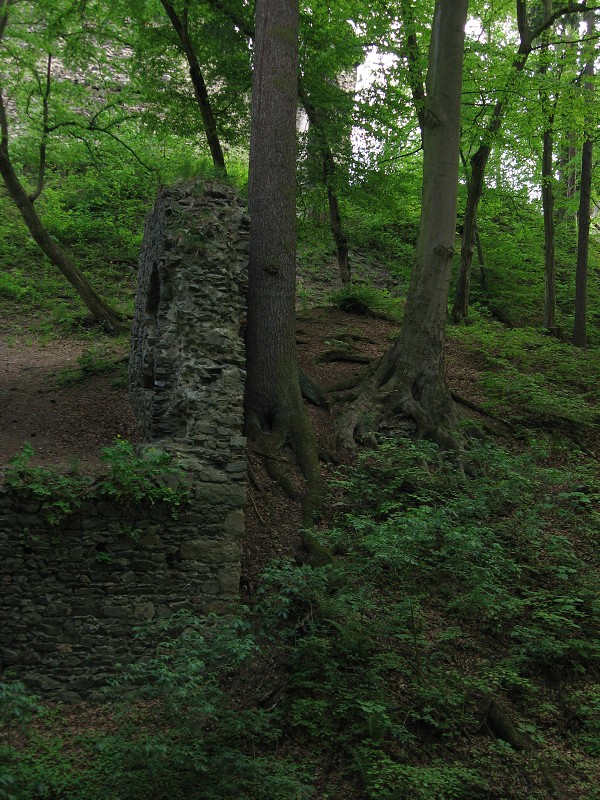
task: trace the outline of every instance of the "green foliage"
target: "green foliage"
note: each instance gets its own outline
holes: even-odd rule
[[[11,792],[0,796],[5,800],[26,800],[34,790],[39,800],[62,796],[84,800],[237,800],[241,797],[256,800],[307,800],[312,794],[302,765],[278,754],[256,755],[257,748],[272,749],[281,734],[276,714],[257,707],[245,708],[227,689],[227,677],[244,669],[248,662],[261,656],[245,620],[237,617],[195,617],[185,613],[166,621],[154,623],[139,632],[155,654],[131,667],[114,689],[120,700],[112,712],[119,724],[110,733],[81,734],[76,754],[59,742],[54,751],[56,762],[39,788],[32,758],[35,749],[43,764],[52,745],[46,737],[38,737],[30,751],[14,751],[10,764]]]
[[[382,754],[366,764],[366,782],[371,800],[432,800],[449,800],[481,797],[483,792],[489,789],[487,781],[475,771],[459,766],[453,766],[442,763],[418,766],[398,763]]]
[[[389,291],[362,284],[355,284],[338,290],[330,296],[330,302],[339,309],[350,313],[380,317],[394,321],[398,321],[402,318],[403,302],[398,298],[393,296]]]
[[[29,694],[20,681],[0,683],[0,722],[5,730],[22,733],[33,716],[39,711],[40,707],[37,698]]]
[[[30,443],[26,442],[21,453],[9,460],[9,465],[5,472],[5,482],[19,494],[41,504],[40,508],[49,524],[56,525],[82,505],[93,481],[88,477],[76,474],[65,475],[44,467],[31,465],[30,461],[34,456],[34,450]]]
[[[46,797],[44,777],[41,770],[34,765],[29,758],[21,759],[15,740],[17,736],[21,738],[27,736],[29,723],[42,709],[36,697],[28,693],[24,685],[19,682],[0,682],[0,800],[23,800],[34,795],[41,798]]]
[[[189,492],[184,473],[173,461],[173,457],[168,453],[152,447],[145,447],[139,456],[131,442],[118,438],[111,447],[103,448],[102,459],[109,467],[108,475],[100,482],[100,492],[121,501],[146,501],[152,504],[159,502],[167,504],[171,509],[172,513],[175,517],[179,508],[187,499]]]
[[[269,637],[279,621],[291,666],[287,721],[302,738],[345,753],[368,798],[477,798],[490,787],[490,775],[499,769],[493,749],[476,759],[466,759],[460,745],[464,729],[478,730],[487,698],[511,696],[526,720],[551,713],[537,706],[545,675],[559,676],[566,683],[595,670],[600,658],[600,611],[595,594],[595,573],[578,558],[575,542],[591,535],[595,524],[589,508],[597,503],[593,480],[585,469],[555,470],[535,460],[546,458],[542,447],[532,447],[532,455],[513,456],[489,444],[474,444],[468,453],[468,478],[432,444],[390,440],[374,450],[360,453],[358,467],[340,475],[337,489],[344,489],[347,509],[334,529],[321,535],[329,546],[345,554],[344,559],[317,571],[287,563],[273,566],[264,572],[258,614]],[[564,486],[587,486],[582,503],[579,491],[564,492]],[[570,536],[555,533],[559,518]],[[586,723],[584,739],[593,738],[593,727]],[[443,758],[435,743],[440,736],[444,741]]]
[[[332,530],[311,532],[345,556],[318,570],[289,561],[274,563],[263,573],[252,615],[198,618],[185,614],[150,624],[140,631],[149,655],[131,666],[109,694],[121,704],[122,715],[110,734],[85,735],[80,742],[77,775],[65,767],[71,757],[60,742],[46,784],[75,798],[161,800],[165,798],[298,800],[314,796],[314,780],[334,761],[342,766],[353,796],[374,800],[448,798],[452,800],[476,800],[491,791],[504,798],[520,798],[526,782],[531,800],[546,800],[546,789],[537,781],[535,759],[523,760],[507,743],[484,736],[482,725],[491,698],[510,705],[518,727],[542,747],[545,735],[564,741],[569,753],[548,754],[549,769],[577,770],[577,792],[585,797],[595,779],[581,766],[597,752],[596,693],[590,689],[600,658],[600,613],[594,569],[583,560],[579,551],[593,542],[600,485],[593,471],[579,464],[558,469],[546,443],[533,441],[527,453],[513,455],[489,443],[474,443],[467,453],[466,475],[433,444],[391,439],[360,455],[357,468],[341,471],[335,495],[344,494],[338,522]],[[12,773],[30,781],[34,752],[44,761],[51,748],[43,738],[12,754]],[[566,729],[552,691],[558,680],[574,722]],[[116,450],[128,460],[130,447]],[[515,770],[522,778],[513,786]]]
[[[600,415],[600,407],[594,388],[597,370],[598,348],[580,349],[555,339],[538,330],[526,328],[508,329],[475,313],[471,327],[450,329],[449,335],[460,340],[467,349],[483,358],[488,369],[482,371],[481,380],[490,397],[489,407],[511,417],[512,421],[526,425],[554,428],[560,424],[572,429],[590,429],[597,425]]]
[[[380,170],[368,173],[361,181],[351,185],[343,205],[344,218],[347,222],[349,239],[352,249],[368,253],[370,258],[374,258],[387,265],[404,290],[407,286],[414,259],[420,212],[421,176],[421,159],[417,157],[403,163],[403,169]]]
[[[31,461],[35,454],[30,443],[25,443],[22,452],[9,460],[9,466],[5,472],[5,482],[19,495],[36,502],[50,525],[56,525],[79,508],[89,497],[93,490],[124,503],[136,502],[165,503],[175,518],[180,507],[188,499],[189,491],[183,471],[174,463],[171,454],[152,448],[146,448],[141,455],[137,454],[133,445],[125,440],[117,439],[112,447],[103,448],[102,459],[108,466],[108,474],[98,482],[75,471],[66,475],[49,468],[31,465]]]
[[[85,350],[78,358],[76,368],[65,368],[59,371],[56,375],[56,384],[59,386],[64,386],[82,382],[87,378],[97,374],[111,372],[120,369],[125,366],[125,362],[121,359],[116,363],[113,355],[104,348],[100,346],[94,345]]]

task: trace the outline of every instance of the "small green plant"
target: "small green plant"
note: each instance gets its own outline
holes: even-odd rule
[[[174,462],[171,454],[151,447],[145,448],[139,455],[131,443],[122,439],[117,439],[111,447],[103,448],[102,459],[108,466],[109,470],[108,476],[102,480],[100,487],[101,493],[122,501],[132,501],[139,502],[143,500],[152,504],[162,502],[168,505],[175,517],[179,508],[189,498],[189,488],[185,480],[184,472]]]
[[[15,739],[17,735],[21,738],[26,737],[29,723],[34,716],[41,710],[37,698],[29,694],[23,684],[16,682],[0,682],[0,800],[19,800],[26,797],[25,789],[30,787],[32,783],[39,789],[38,777],[30,769],[19,763],[18,752],[15,745]]]
[[[181,505],[187,501],[189,493],[183,470],[176,466],[171,455],[153,448],[147,448],[141,456],[137,454],[133,445],[125,440],[117,439],[114,445],[103,449],[102,459],[109,467],[108,475],[98,482],[75,471],[65,475],[46,467],[30,465],[35,454],[31,444],[26,442],[21,453],[10,459],[5,475],[5,482],[21,496],[39,503],[40,509],[49,525],[56,525],[79,508],[94,490],[122,502],[133,502],[166,503],[175,518]],[[137,532],[127,531],[134,538]]]
[[[18,681],[0,683],[0,724],[7,735],[7,743],[11,747],[11,740],[16,733],[23,734],[29,722],[40,711],[40,705],[38,700],[35,696],[28,693],[24,685]]]
[[[105,551],[101,551],[96,553],[96,560],[100,563],[111,564],[115,562],[115,557],[110,553]]]
[[[483,796],[488,788],[487,782],[473,770],[457,765],[449,765],[441,761],[433,765],[416,765],[396,762],[384,755],[379,755],[369,763],[367,761],[365,780],[371,800],[454,800],[463,800],[470,797]]]
[[[56,525],[81,506],[92,483],[91,478],[75,473],[64,475],[45,467],[31,465],[30,461],[34,456],[34,450],[30,443],[26,442],[21,453],[9,460],[9,466],[5,473],[6,483],[20,494],[33,500],[39,502],[41,511],[50,525]]]
[[[122,360],[115,361],[114,357],[107,353],[105,349],[97,346],[92,346],[80,355],[77,360],[77,367],[71,367],[60,370],[56,376],[56,384],[59,386],[64,386],[82,382],[88,377],[98,374],[116,371],[123,371],[124,363]]]
[[[131,666],[118,683],[121,692],[127,690],[132,699],[150,699],[143,716],[143,729],[131,718],[114,735],[99,737],[94,748],[99,752],[87,781],[96,787],[86,798],[125,797],[135,800],[149,797],[173,800],[196,797],[200,800],[236,800],[242,796],[259,800],[308,800],[311,793],[300,765],[274,755],[267,757],[257,754],[257,748],[274,744],[281,734],[275,714],[259,707],[245,708],[225,689],[228,677],[236,675],[261,654],[247,622],[243,617],[196,617],[184,611],[168,620],[150,623],[138,631],[138,635],[151,645],[155,655]]]

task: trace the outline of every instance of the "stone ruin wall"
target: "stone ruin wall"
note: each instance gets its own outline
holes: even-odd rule
[[[249,219],[233,189],[225,185],[188,183],[162,190],[145,228],[132,339],[129,380],[132,403],[146,444],[170,453],[184,470],[191,497],[174,520],[168,507],[143,504],[120,505],[92,493],[80,509],[55,526],[48,525],[39,502],[16,495],[9,487],[0,484],[0,674],[15,675],[35,691],[67,701],[96,697],[117,663],[128,664],[144,651],[132,629],[147,619],[165,618],[181,608],[200,613],[225,610],[236,600],[239,584],[246,469],[243,417],[244,349],[239,327],[244,316]]]

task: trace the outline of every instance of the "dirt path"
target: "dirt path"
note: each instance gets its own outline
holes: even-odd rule
[[[114,386],[115,373],[105,373],[89,376],[85,380],[64,386],[59,385],[57,377],[61,371],[78,369],[78,359],[89,345],[73,341],[53,340],[45,344],[27,334],[13,335],[0,330],[0,467],[6,464],[10,457],[21,451],[26,441],[31,443],[35,451],[34,463],[49,466],[68,468],[75,462],[86,472],[95,472],[99,469],[101,447],[111,444],[118,434],[129,439],[135,438],[135,424],[130,410],[125,386]]]

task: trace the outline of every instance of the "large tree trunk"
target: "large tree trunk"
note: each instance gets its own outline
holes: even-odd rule
[[[446,311],[455,235],[459,156],[461,86],[467,0],[436,0],[429,55],[426,98],[423,119],[423,138],[424,150],[421,219],[415,258],[400,337],[394,346],[382,358],[354,401],[341,417],[338,429],[341,441],[348,447],[353,447],[355,435],[395,422],[398,417],[408,419],[416,435],[431,438],[445,445],[454,443],[451,430],[456,420],[454,408],[445,380],[444,354]]]
[[[587,343],[586,321],[587,311],[587,290],[589,235],[591,212],[591,200],[593,144],[592,135],[595,128],[593,121],[588,114],[586,121],[586,138],[582,147],[579,209],[577,214],[578,226],[577,259],[576,266],[575,316],[574,325],[573,344],[579,347],[585,347]],[[590,95],[594,88],[593,83],[589,78],[593,78],[595,49],[592,42],[591,49],[584,71],[586,76],[585,89]],[[591,37],[594,31],[594,11],[587,13],[587,34]]]
[[[226,175],[226,168],[224,156],[217,131],[216,123],[207,89],[194,47],[190,37],[187,22],[187,8],[182,19],[178,16],[174,7],[169,0],[161,0],[164,9],[179,39],[182,50],[187,60],[195,97],[201,113],[205,134],[215,169]]]
[[[256,6],[255,62],[253,84],[249,188],[249,209],[251,218],[247,329],[247,374],[245,399],[247,430],[250,439],[261,441],[261,449],[273,456],[288,440],[295,452],[309,488],[305,509],[314,510],[315,497],[321,493],[316,445],[301,397],[295,337],[296,187],[296,139],[298,0],[258,0]]]
[[[334,188],[335,184],[336,164],[324,127],[321,116],[304,89],[300,78],[298,85],[299,97],[306,112],[309,122],[318,137],[323,167],[323,178],[327,193],[331,231],[336,245],[341,284],[345,286],[350,283],[350,264],[347,238],[341,216],[338,196]],[[209,0],[210,4],[227,16],[240,31],[252,42],[255,37],[255,31],[242,15],[238,14],[218,0]]]

